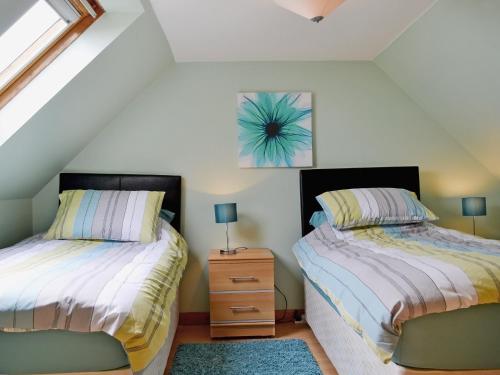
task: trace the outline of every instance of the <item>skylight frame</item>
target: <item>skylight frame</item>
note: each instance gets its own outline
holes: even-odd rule
[[[68,47],[89,27],[104,13],[104,10],[97,0],[86,0],[90,8],[88,8],[78,0],[68,0],[80,14],[80,17],[70,25],[38,54],[3,87],[0,90],[0,110],[11,100],[39,74],[61,53]]]

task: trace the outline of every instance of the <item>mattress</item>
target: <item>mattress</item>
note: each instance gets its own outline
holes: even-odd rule
[[[444,324],[444,317],[432,317],[440,314],[457,311],[449,317],[459,324],[465,324],[459,312],[480,305],[487,306],[479,309],[491,318],[498,309],[500,294],[500,242],[478,238],[426,223],[406,225],[377,227],[338,231],[326,223],[300,240],[294,247],[294,252],[302,269],[309,279],[316,283],[336,308],[344,321],[354,330],[382,361],[388,363],[394,355],[397,361],[416,361],[405,351],[395,352],[399,342],[412,321],[423,321],[436,322],[439,318],[439,326]],[[498,332],[498,318],[486,321],[486,326],[471,327],[469,335],[475,334],[475,329]],[[467,311],[462,316],[475,316],[475,312]],[[463,327],[459,326],[448,330],[450,334]],[[486,366],[496,366],[497,362],[493,362]]]
[[[404,323],[403,332],[391,361],[401,366],[424,369],[460,370],[469,369],[500,369],[500,340],[500,304],[487,304],[464,309],[437,314],[432,314],[411,320]],[[337,308],[320,287],[305,276],[307,281],[329,305],[332,311],[338,312]],[[308,306],[312,309],[319,309],[319,306]]]
[[[168,350],[172,327],[177,325],[177,316],[173,313],[180,278],[187,261],[187,247],[183,238],[168,223],[162,222],[159,241],[149,244],[90,241],[48,241],[36,236],[15,246],[0,251],[0,329],[3,333],[0,339],[33,348],[45,338],[52,341],[40,350],[53,350],[66,345],[69,355],[77,356],[80,346],[95,345],[113,355],[106,358],[98,356],[99,370],[127,365],[137,374],[150,373],[151,368],[159,369],[165,360],[157,357]],[[29,356],[27,351],[19,351],[31,360],[44,360],[35,355]],[[7,362],[0,361],[0,373],[13,373],[3,369]],[[69,348],[68,342],[74,342],[74,350]],[[0,341],[2,345],[9,347],[9,342]],[[63,362],[60,356],[56,363]],[[26,340],[33,340],[32,345]]]

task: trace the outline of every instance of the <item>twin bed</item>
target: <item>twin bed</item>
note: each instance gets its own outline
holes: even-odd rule
[[[304,274],[306,309],[306,319],[340,375],[500,374],[500,243],[478,238],[425,223],[338,230],[326,223],[310,226],[309,221],[314,212],[322,210],[315,197],[327,191],[356,188],[401,188],[420,195],[418,167],[393,167],[389,168],[322,169],[301,171],[302,238],[293,249]],[[170,225],[162,221],[158,231],[158,240],[149,244],[125,242],[77,240],[45,240],[40,234],[0,252],[0,373],[100,374],[117,375],[133,374],[158,375],[163,373],[178,322],[177,290],[187,257],[187,246],[180,235],[181,195],[179,176],[60,174],[60,192],[77,189],[166,192],[161,207],[176,214]]]
[[[180,234],[181,212],[181,176],[74,174],[64,172],[60,177],[60,192],[72,190],[156,191],[166,193],[160,207],[176,214],[170,224],[159,219],[157,240],[151,243],[85,240],[48,240],[38,235],[0,252],[0,373],[10,374],[33,373],[61,374],[65,373],[118,375],[133,374],[157,375],[163,374],[178,322],[178,287],[187,257],[187,246]],[[119,209],[117,201],[113,213]]]
[[[306,320],[340,375],[436,374],[500,374],[500,306],[499,302],[500,254],[500,243],[441,228],[429,223],[363,228],[342,231],[336,230],[328,223],[313,227],[309,223],[312,214],[322,209],[315,197],[325,192],[344,189],[386,187],[405,189],[420,195],[418,166],[373,168],[301,170],[301,202],[303,238],[295,245],[294,252],[304,273],[306,312]]]

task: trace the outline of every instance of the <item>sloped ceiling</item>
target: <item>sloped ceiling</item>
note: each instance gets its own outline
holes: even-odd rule
[[[0,0],[0,35],[8,29],[11,25],[15,23],[17,19],[29,9],[37,0],[18,0],[14,1],[10,0]]]
[[[496,151],[500,140],[500,108],[497,104],[500,93],[500,76],[497,69],[500,64],[500,26],[500,2],[493,0],[440,0],[422,17],[375,60],[380,67],[479,161],[487,167],[495,176],[500,177],[500,153]],[[102,130],[173,58],[161,28],[148,2],[144,2],[146,11],[140,18],[41,110],[0,149],[0,199],[31,198]],[[286,13],[279,16],[297,23],[305,21],[307,26],[317,26],[293,14]],[[252,7],[273,6],[273,12],[278,12],[271,1],[259,0],[245,5]],[[398,29],[410,24],[418,13],[415,7],[412,14]],[[212,28],[218,32],[228,26],[224,22]],[[209,48],[200,41],[197,46],[204,54]],[[186,35],[191,36],[201,30],[186,28]],[[178,0],[169,0],[162,3],[168,9]],[[177,12],[185,12],[178,2]],[[223,5],[225,0],[217,0],[214,4]],[[159,0],[153,0],[154,6],[159,6]],[[186,7],[194,6],[188,0]],[[231,42],[226,49],[231,52]],[[424,2],[427,7],[433,2]],[[207,14],[210,20],[213,12]],[[349,0],[352,4],[358,0]]]
[[[376,59],[376,63],[413,99],[440,124],[472,155],[488,169],[495,177],[500,178],[500,47],[500,0],[440,0],[437,4]]]
[[[176,62],[197,61],[290,61],[347,60],[371,60],[433,4],[436,0],[348,0],[343,3],[331,14],[318,24],[295,14],[276,5],[273,0],[152,0],[155,12],[171,45]]]
[[[93,61],[25,124],[22,128],[0,147],[0,199],[31,198],[78,153],[102,128],[162,70],[172,59],[168,44],[152,11],[146,6],[146,11]]]

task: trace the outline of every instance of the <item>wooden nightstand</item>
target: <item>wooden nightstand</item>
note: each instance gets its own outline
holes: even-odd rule
[[[274,279],[274,256],[269,249],[252,248],[240,251],[235,255],[221,255],[218,250],[211,250],[209,256],[209,280],[211,333],[211,337],[258,336],[275,336]]]

